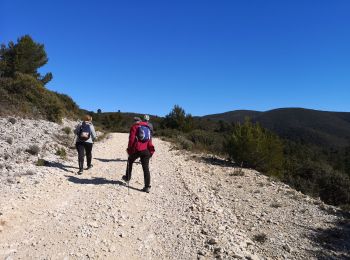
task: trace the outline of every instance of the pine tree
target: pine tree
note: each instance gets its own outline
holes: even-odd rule
[[[20,73],[30,75],[36,79],[41,81],[44,85],[48,83],[53,78],[52,73],[48,73],[43,76],[37,70],[48,62],[48,58],[43,45],[35,42],[33,40],[28,34],[19,38],[16,43],[10,42],[7,47],[3,44],[1,45],[0,52],[0,75],[3,77],[15,77],[16,73]]]
[[[279,176],[283,174],[282,172],[284,160],[283,151],[283,145],[280,139],[275,135],[262,127],[258,124],[253,124],[247,119],[244,124],[236,124],[231,135],[228,139],[225,145],[228,154],[232,160],[239,164],[243,164],[243,166],[253,168],[268,174],[271,175]]]
[[[189,132],[194,129],[193,128],[193,118],[191,114],[186,114],[185,110],[178,105],[175,105],[171,112],[167,115],[166,116],[163,122],[163,127],[166,128],[176,129],[185,132]]]

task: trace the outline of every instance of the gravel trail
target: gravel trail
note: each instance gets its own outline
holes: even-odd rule
[[[348,257],[349,241],[347,237],[338,234],[338,247],[329,244],[327,249],[322,245],[313,239],[325,231],[337,227],[336,223],[343,221],[343,228],[349,228],[349,223],[337,214],[338,210],[301,194],[283,184],[270,181],[268,178],[254,171],[238,169],[204,156],[194,155],[173,149],[169,143],[156,139],[154,141],[156,152],[150,163],[152,189],[149,194],[140,191],[143,187],[143,174],[141,164],[135,163],[129,190],[121,179],[126,167],[126,156],[127,134],[114,133],[102,142],[95,145],[93,151],[93,169],[76,176],[77,168],[76,158],[71,157],[47,167],[47,173],[39,176],[27,176],[31,181],[24,180],[9,186],[1,186],[3,196],[0,199],[0,259],[215,259],[310,259],[320,257],[344,259]]]

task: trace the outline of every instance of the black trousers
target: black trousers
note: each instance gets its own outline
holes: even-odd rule
[[[126,172],[127,180],[129,180],[131,179],[132,171],[132,166],[136,159],[139,158],[141,159],[141,162],[144,174],[144,181],[145,187],[150,187],[150,180],[151,182],[149,167],[149,161],[151,157],[151,155],[149,151],[147,150],[143,150],[145,151],[140,151],[133,154],[129,156],[128,161],[127,169]]]
[[[87,163],[87,167],[91,166],[92,156],[92,149],[93,145],[92,143],[84,142],[77,142],[76,144],[76,148],[78,152],[78,157],[79,169],[82,170],[83,168],[84,162],[84,158],[86,152]]]

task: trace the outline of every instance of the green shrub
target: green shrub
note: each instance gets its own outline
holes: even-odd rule
[[[319,180],[319,184],[320,188],[319,197],[324,201],[329,204],[339,206],[343,206],[350,205],[350,178],[347,176],[334,171],[327,174],[328,175]]]
[[[62,130],[66,135],[70,135],[70,134],[72,131],[70,127],[66,127],[62,128]]]
[[[225,147],[230,159],[239,164],[243,163],[243,166],[253,168],[259,171],[261,171],[269,175],[279,176],[283,174],[283,165],[284,161],[283,150],[283,145],[280,139],[275,135],[262,127],[258,124],[254,124],[248,121],[243,124],[238,124],[234,126],[232,135],[226,140]]]
[[[208,130],[206,130],[196,129],[186,135],[189,140],[194,144],[194,149],[197,150],[211,152],[215,154],[223,154],[225,153],[224,148],[224,136],[218,133],[212,132]]]
[[[290,158],[287,162],[283,181],[300,191],[311,196],[320,198],[326,203],[338,206],[343,206],[350,205],[350,177],[335,170],[324,161],[318,160],[311,160],[308,156],[304,155],[304,159]]]
[[[57,149],[55,154],[61,157],[61,159],[65,159],[67,156],[66,150],[62,147]]]
[[[47,90],[42,83],[31,76],[26,74],[16,73],[14,78],[0,79],[0,108],[1,106],[0,113],[4,115],[8,114],[22,116],[29,116],[39,118],[43,118],[55,122],[61,122],[63,117],[74,118],[81,115],[79,108],[70,98],[65,95],[60,94]]]
[[[51,92],[56,99],[57,97],[58,102],[60,103],[64,113],[64,116],[72,118],[81,118],[81,117],[83,113],[84,112],[80,111],[79,106],[74,102],[72,98],[65,94],[63,94],[55,92]]]
[[[47,161],[46,161],[43,159],[38,159],[37,164],[36,162],[36,166],[47,166],[48,165]]]
[[[167,129],[161,129],[157,131],[157,135],[160,136],[166,137],[169,138],[175,138],[181,134],[181,132],[179,130],[166,128]]]
[[[193,118],[190,114],[186,114],[184,109],[177,105],[175,105],[172,110],[169,114],[165,116],[164,120],[162,122],[162,127],[165,128],[177,129],[183,132],[189,132],[193,130],[194,122]]]
[[[189,140],[193,142],[195,144],[200,144],[206,147],[208,147],[215,143],[215,137],[210,132],[198,129],[193,131],[188,134]]]
[[[175,141],[178,146],[183,149],[188,150],[192,150],[193,148],[193,143],[185,137],[181,135],[180,135],[176,137]]]
[[[56,122],[61,122],[62,117],[75,118],[79,117],[82,113],[77,105],[69,96],[50,91],[45,88],[45,84],[49,82],[52,78],[52,73],[47,73],[41,76],[38,69],[46,64],[48,60],[43,44],[37,43],[28,35],[25,35],[17,39],[17,42],[11,42],[7,45],[1,43],[0,54],[0,115],[9,115],[28,116],[38,118],[44,118]],[[15,123],[16,119],[9,119],[10,122]]]
[[[44,84],[48,83],[52,78],[52,73],[48,73],[44,75],[40,75],[38,69],[46,64],[48,60],[43,44],[36,43],[29,35],[25,35],[19,38],[18,38],[16,43],[10,42],[7,46],[4,44],[1,45],[0,53],[1,57],[0,63],[1,67],[1,71],[4,76],[11,77],[19,72],[30,75]]]
[[[46,118],[50,121],[60,123],[62,122],[63,114],[64,116],[63,109],[60,105],[61,104],[55,103],[50,103],[52,104],[48,104],[45,109],[46,111]]]

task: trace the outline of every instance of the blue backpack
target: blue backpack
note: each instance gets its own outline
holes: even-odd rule
[[[90,125],[85,122],[83,122],[80,128],[79,132],[78,137],[80,141],[86,141],[90,138],[91,134],[91,132]]]
[[[140,125],[137,130],[137,137],[138,141],[144,143],[150,140],[151,138],[151,132],[149,127],[144,125]]]

